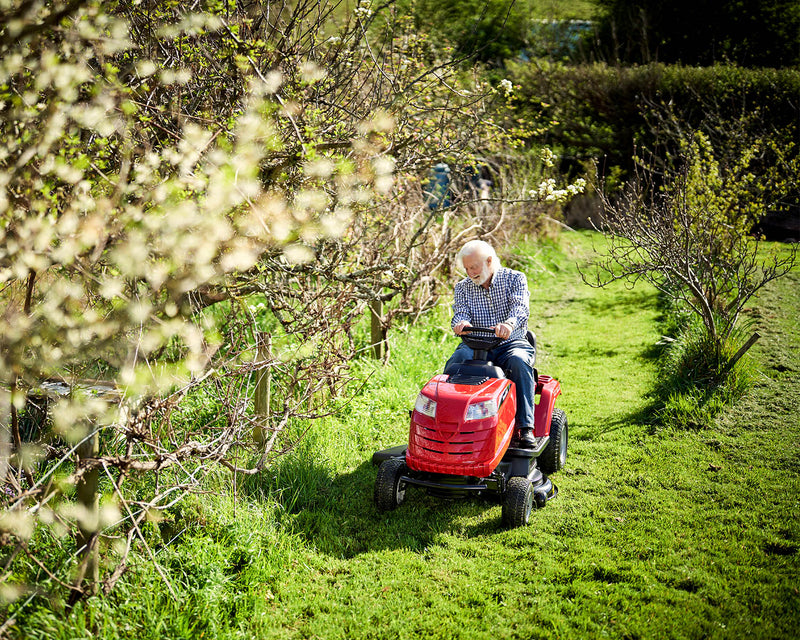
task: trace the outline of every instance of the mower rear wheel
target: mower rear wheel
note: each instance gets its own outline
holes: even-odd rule
[[[527,525],[529,521],[534,501],[534,493],[532,483],[527,477],[517,476],[510,479],[507,486],[505,497],[502,509],[502,518],[504,525],[510,528],[514,528]]]
[[[405,483],[401,483],[400,479],[406,469],[405,461],[401,458],[392,458],[386,460],[379,466],[375,483],[374,492],[374,500],[378,511],[384,511],[393,510],[402,503],[405,497]]]
[[[564,467],[567,457],[568,435],[568,423],[566,414],[562,409],[556,408],[552,412],[549,440],[547,445],[538,459],[538,464],[541,471],[546,474],[550,474],[558,471]]]

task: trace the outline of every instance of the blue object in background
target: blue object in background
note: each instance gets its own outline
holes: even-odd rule
[[[534,20],[531,27],[529,40],[530,44],[528,48],[520,52],[520,59],[527,62],[536,57],[544,57],[556,60],[569,58],[578,54],[583,41],[590,37],[595,27],[595,23],[587,20]]]
[[[442,162],[435,165],[430,172],[430,176],[424,191],[427,197],[427,204],[430,209],[436,209],[442,207],[449,207],[451,203],[450,185],[451,181],[450,168],[447,164]]]

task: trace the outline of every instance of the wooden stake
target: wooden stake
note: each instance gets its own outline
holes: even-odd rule
[[[12,446],[11,419],[11,393],[0,387],[0,478],[5,479],[9,468],[9,463],[13,450]]]
[[[384,358],[385,354],[385,334],[382,325],[382,310],[383,304],[380,299],[370,301],[369,306],[371,318],[371,344],[373,357],[380,360]]]
[[[760,334],[758,332],[754,332],[752,336],[748,340],[737,352],[726,365],[723,371],[723,374],[727,374],[744,355],[755,343],[760,338]]]
[[[85,561],[85,576],[89,577],[93,594],[97,590],[99,578],[98,548],[97,541],[98,485],[100,468],[94,468],[84,473],[76,485],[76,495],[78,503],[84,507],[86,515],[92,515],[79,520],[79,526],[76,541],[76,545]],[[99,440],[98,431],[94,425],[89,425],[92,432],[78,447],[76,451],[78,458],[78,467],[82,465],[83,460],[97,458],[99,453]],[[87,526],[87,522],[94,523]]]
[[[271,351],[272,342],[270,333],[260,331],[257,335],[257,362],[264,368],[258,369],[254,397],[254,411],[257,420],[257,424],[253,432],[254,441],[260,445],[266,442],[265,432],[269,421],[271,400],[271,367],[262,366],[271,360],[272,356]]]

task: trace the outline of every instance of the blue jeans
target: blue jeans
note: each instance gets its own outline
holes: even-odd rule
[[[504,340],[498,347],[488,351],[488,359],[494,364],[502,368],[508,377],[516,385],[516,428],[534,428],[534,404],[535,386],[533,369],[535,362],[535,351],[528,341],[523,339]],[[462,342],[456,349],[446,365],[445,369],[452,364],[460,363],[473,358],[473,349]]]

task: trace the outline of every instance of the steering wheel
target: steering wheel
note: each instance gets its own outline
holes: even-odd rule
[[[489,351],[504,341],[504,339],[497,337],[493,328],[477,326],[472,325],[462,329],[462,334],[460,337],[465,344],[474,350],[479,351]]]

